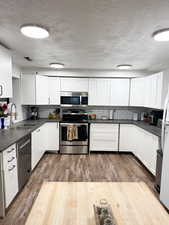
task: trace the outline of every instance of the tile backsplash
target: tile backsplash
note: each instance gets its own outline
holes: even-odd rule
[[[138,110],[122,109],[101,109],[103,108],[97,109],[87,108],[85,109],[89,114],[94,113],[96,114],[96,118],[98,119],[102,119],[104,118],[108,119],[112,118],[112,119],[129,120],[133,120],[134,118],[134,114],[137,113],[141,112],[144,110],[140,111],[138,108]],[[39,109],[39,117],[42,118],[47,118],[49,113],[52,113],[56,108],[57,107],[51,106],[52,107],[46,106],[48,107],[42,106],[40,106]]]

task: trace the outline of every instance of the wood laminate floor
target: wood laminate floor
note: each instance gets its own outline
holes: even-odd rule
[[[154,179],[141,164],[139,164],[132,154],[91,154],[90,156],[86,155],[65,155],[49,154],[45,154],[40,162],[33,172],[29,181],[20,194],[18,195],[9,208],[9,209],[5,218],[0,220],[0,225],[24,225],[26,219],[35,200],[44,181],[61,181],[82,182],[82,181],[89,182],[110,182],[108,181],[117,182],[135,182],[142,181],[146,183],[155,194],[154,187]]]

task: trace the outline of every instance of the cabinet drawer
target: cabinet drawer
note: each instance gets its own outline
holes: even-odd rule
[[[6,209],[12,201],[16,195],[18,191],[18,180],[17,165],[12,165],[12,163],[9,167],[8,165],[8,169],[5,169],[4,172],[5,194],[5,201]]]
[[[15,144],[11,146],[3,152],[3,166],[4,176],[5,194],[5,204],[6,208],[7,208],[16,195],[18,191],[18,175],[17,166],[16,149],[16,144]]]
[[[3,152],[3,160],[5,170],[8,166],[10,166],[11,163],[16,164],[16,146],[15,144],[11,146]]]
[[[91,129],[95,131],[95,132],[98,131],[98,132],[101,131],[103,132],[103,130],[109,131],[113,131],[113,130],[117,131],[118,130],[118,126],[120,125],[117,124],[91,124]]]

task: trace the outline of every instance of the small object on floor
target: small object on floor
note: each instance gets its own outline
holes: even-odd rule
[[[113,215],[111,206],[108,203],[106,199],[101,199],[100,201],[100,205],[93,205],[94,209],[95,217],[96,221],[96,225],[117,225],[117,223]]]

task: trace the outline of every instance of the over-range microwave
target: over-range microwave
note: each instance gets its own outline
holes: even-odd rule
[[[86,92],[61,92],[61,100],[60,98],[61,105],[66,106],[72,106],[76,105],[77,107],[77,105],[82,106],[87,106],[88,104],[88,93]]]

